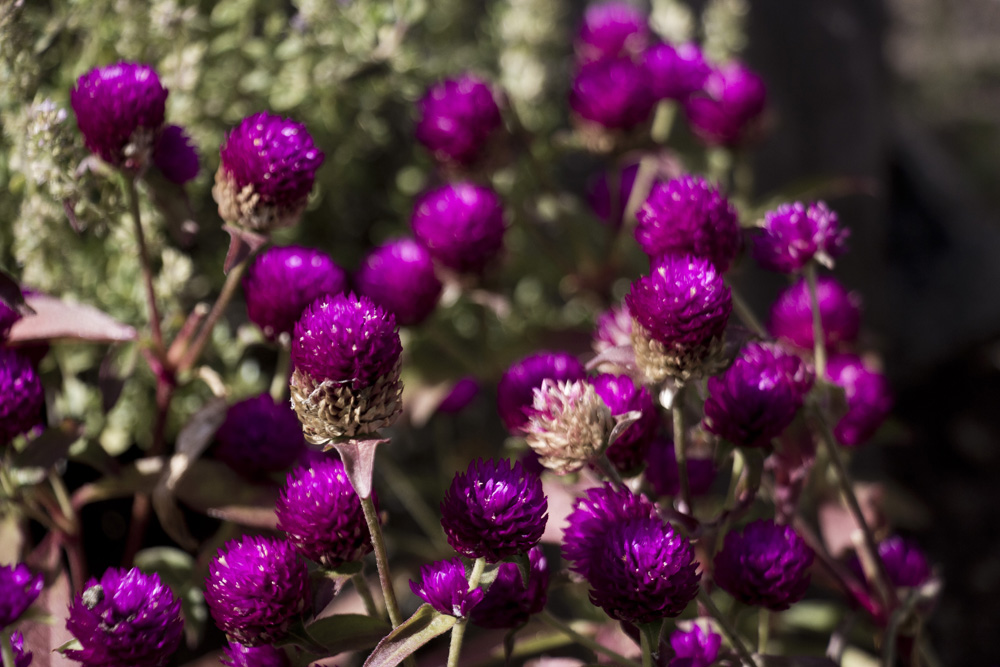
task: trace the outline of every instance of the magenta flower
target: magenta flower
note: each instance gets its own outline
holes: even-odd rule
[[[616,468],[623,474],[635,473],[645,460],[660,423],[656,407],[648,390],[643,387],[637,388],[631,379],[625,375],[602,374],[592,379],[591,383],[598,395],[610,407],[612,416],[616,417],[634,411],[641,412],[640,418],[625,429],[615,441],[607,449],[605,453]]]
[[[35,601],[43,589],[44,581],[42,574],[33,574],[26,564],[22,564],[0,566],[0,629],[7,627],[17,621],[21,616]]]
[[[411,580],[410,587],[412,592],[441,613],[462,618],[467,617],[474,607],[482,601],[484,594],[478,587],[472,590],[469,589],[465,566],[461,559],[456,557],[450,560],[446,560],[426,565],[421,568],[421,580],[419,584]]]
[[[529,561],[528,585],[525,589],[518,566],[514,563],[503,563],[499,565],[497,576],[480,603],[473,608],[471,615],[471,621],[478,626],[486,628],[513,628],[521,626],[528,621],[530,617],[543,609],[547,600],[547,591],[550,579],[548,564],[541,547],[535,546],[528,553]]]
[[[224,654],[220,660],[222,664],[228,667],[289,667],[290,663],[284,650],[272,646],[267,644],[259,646],[247,646],[231,640],[224,650]]]
[[[632,342],[632,336],[633,320],[629,312],[627,304],[624,302],[617,306],[613,306],[597,318],[593,343],[593,347],[596,352],[600,353],[612,348],[630,346]]]
[[[411,218],[411,227],[417,241],[426,248],[438,262],[456,271],[471,273],[481,273],[489,261],[493,259],[501,249],[505,230],[502,202],[492,189],[467,182],[446,185],[426,193],[417,200]]]
[[[451,390],[438,406],[438,412],[453,414],[461,411],[471,403],[480,393],[480,386],[478,381],[472,376],[467,376],[462,378],[453,386]]]
[[[860,327],[860,298],[854,293],[849,293],[834,277],[820,276],[817,281],[817,295],[826,348],[836,349],[857,339]],[[814,342],[811,299],[807,280],[801,279],[781,293],[771,309],[769,329],[774,336],[799,348],[812,351]]]
[[[684,102],[694,93],[702,89],[711,72],[711,67],[706,60],[701,50],[696,44],[688,43],[676,47],[665,43],[659,43],[646,50],[643,55],[645,65],[650,78],[652,92],[656,99],[671,99]]]
[[[839,225],[837,215],[822,202],[811,203],[807,208],[804,204],[796,202],[791,204],[782,204],[775,210],[765,214],[763,226],[753,238],[753,256],[765,269],[787,273],[799,272],[813,259],[832,269],[833,260],[844,252],[849,231]]]
[[[766,99],[766,89],[762,79],[750,69],[738,62],[732,62],[710,73],[701,90],[691,95],[683,105],[693,132],[709,145],[735,146],[745,141],[752,124],[763,111]]]
[[[830,358],[827,367],[827,373],[830,380],[844,389],[847,401],[847,411],[834,428],[834,435],[841,444],[852,447],[862,444],[871,438],[888,416],[893,406],[893,397],[891,388],[885,376],[866,367],[861,358],[851,354],[840,354]]]
[[[675,496],[681,491],[674,443],[669,438],[657,437],[653,441],[648,454],[648,463],[644,474],[651,487],[659,496]],[[686,459],[689,487],[692,496],[703,495],[709,491],[716,478],[718,472],[712,458],[688,457]]]
[[[10,642],[14,660],[14,667],[29,667],[33,658],[33,653],[25,650],[23,634],[19,631],[13,631],[10,636]]]
[[[284,470],[290,466],[301,456],[305,444],[301,425],[287,403],[277,403],[266,393],[237,402],[228,408],[225,420],[215,436],[218,443],[217,456],[235,470],[250,476]]]
[[[434,311],[442,290],[442,284],[435,274],[433,259],[429,251],[412,239],[398,239],[381,245],[370,252],[355,275],[355,283],[359,292],[386,310],[395,314],[398,323],[404,327],[421,323]]]
[[[710,667],[717,659],[722,640],[722,636],[710,630],[706,630],[695,624],[689,631],[678,629],[673,632],[670,637],[670,644],[676,656],[668,663],[668,667]]]
[[[44,393],[40,378],[30,360],[14,349],[0,347],[0,445],[6,444],[22,433],[26,433],[41,424],[44,404]]]
[[[497,405],[500,416],[506,427],[511,433],[519,433],[527,423],[532,410],[533,396],[534,389],[539,388],[544,380],[569,381],[581,379],[586,376],[586,371],[582,364],[570,354],[561,352],[539,352],[514,363],[503,375],[497,387]]]
[[[895,535],[881,541],[878,545],[878,552],[884,564],[889,580],[893,586],[900,588],[913,588],[921,586],[931,578],[931,568],[925,555],[916,543]],[[860,561],[856,555],[852,555],[846,564],[861,582],[866,582],[866,578]]]
[[[618,489],[608,482],[601,486],[592,488],[574,502],[573,510],[567,518],[567,525],[563,531],[563,556],[569,563],[570,569],[590,579],[590,573],[601,553],[605,535],[614,526],[635,519],[656,517],[656,507],[644,496],[634,494],[627,488]]]
[[[577,58],[584,63],[616,58],[637,56],[645,49],[650,39],[650,32],[645,15],[637,8],[626,2],[613,0],[590,5],[585,12],[576,43]]]
[[[791,527],[778,525],[772,520],[759,520],[746,525],[741,531],[733,530],[726,534],[723,548],[715,557],[715,579],[717,584],[742,603],[778,611],[786,609],[804,597],[810,581],[809,569],[814,559],[813,551]]]
[[[645,67],[630,60],[620,58],[597,61],[581,65],[575,74],[569,98],[569,105],[573,112],[583,120],[611,130],[628,130],[644,122],[650,117],[656,102],[650,90]]]
[[[418,104],[419,117],[415,133],[417,139],[441,161],[469,165],[480,157],[489,138],[501,125],[502,121],[499,107],[488,84],[474,75],[466,73],[455,79],[448,79],[429,88]]]
[[[815,378],[815,373],[812,367],[804,362],[801,357],[782,348],[779,344],[766,342],[754,342],[746,345],[740,352],[741,357],[761,368],[769,368],[780,374],[784,375],[788,383],[793,387],[801,402],[812,388]]]
[[[167,125],[160,135],[152,154],[153,162],[167,180],[179,185],[183,185],[196,177],[200,169],[198,152],[192,144],[191,140],[182,127],[175,125]]]

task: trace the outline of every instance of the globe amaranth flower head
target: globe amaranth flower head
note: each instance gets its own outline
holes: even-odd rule
[[[220,162],[212,192],[223,220],[259,233],[267,233],[272,229],[294,225],[304,211],[317,171],[324,161],[324,154],[314,144],[311,136],[303,124],[263,111],[245,118],[227,135],[220,152]]]
[[[886,573],[892,585],[898,588],[913,588],[921,586],[930,579],[932,572],[928,561],[924,553],[916,543],[898,536],[894,535],[878,543],[878,553],[885,566]],[[866,578],[860,561],[855,553],[846,563],[860,582],[865,582]]]
[[[460,182],[445,185],[424,194],[417,200],[411,218],[411,227],[417,241],[426,248],[435,259],[445,266],[459,272],[468,273],[482,272],[489,261],[497,255],[502,246],[505,229],[502,203],[494,191],[489,188],[469,182]]]
[[[735,146],[744,142],[756,120],[764,110],[766,99],[766,90],[763,80],[754,72],[739,62],[732,62],[713,71],[707,78],[701,90],[691,95],[684,104],[684,109],[690,125],[695,134],[708,145]]]
[[[740,353],[741,357],[762,368],[770,368],[783,375],[794,389],[801,402],[812,388],[815,380],[815,373],[813,368],[805,362],[797,355],[785,349],[777,343],[765,342],[753,342],[746,345]]]
[[[539,456],[540,463],[545,467],[561,475],[579,470],[604,452],[617,421],[610,408],[597,393],[593,385],[586,380],[566,381],[547,380],[543,380],[541,387],[534,390],[532,412],[524,429],[526,442]]]
[[[183,627],[180,601],[160,579],[156,573],[145,573],[135,568],[128,570],[111,568],[99,579],[89,579],[83,592],[76,596],[70,606],[66,626],[83,648],[65,651],[68,657],[89,666],[114,667],[164,667],[180,643]]]
[[[710,667],[718,657],[722,636],[710,630],[706,630],[698,625],[693,625],[690,630],[677,629],[670,635],[670,644],[676,656],[668,663],[668,667]]]
[[[834,260],[846,251],[846,241],[850,231],[840,226],[837,215],[822,202],[813,203],[808,206],[797,202],[782,204],[775,210],[767,212],[764,217],[763,225],[753,238],[753,256],[765,269],[787,273],[799,272],[811,261],[815,260],[828,268],[833,268]]]
[[[849,292],[832,276],[819,276],[817,282],[817,295],[826,349],[836,349],[857,339],[860,327],[860,298],[854,293]],[[812,351],[814,344],[811,297],[808,282],[803,278],[784,290],[771,308],[769,328],[772,335],[797,347]]]
[[[715,556],[715,579],[718,585],[742,603],[778,611],[786,609],[804,597],[810,581],[809,570],[814,558],[814,552],[791,527],[778,525],[773,520],[765,519],[746,524],[741,531],[733,530],[726,534],[722,550]]]
[[[497,405],[500,416],[506,427],[511,433],[519,434],[527,423],[532,410],[534,389],[541,387],[543,380],[568,381],[583,379],[586,375],[585,367],[573,356],[567,353],[543,351],[530,355],[511,365],[499,381],[497,389]]]
[[[291,349],[291,358],[294,368],[290,386],[293,404],[308,440],[314,444],[321,444],[338,438],[369,434],[393,423],[401,412],[400,360],[402,349],[394,315],[371,302],[367,297],[350,294],[338,294],[320,298],[305,310],[295,327]]]
[[[656,99],[671,99],[683,102],[703,87],[712,70],[700,48],[696,44],[688,43],[676,47],[666,43],[659,43],[646,50],[643,55],[645,65],[649,75],[652,92]]]
[[[425,320],[436,308],[442,289],[442,283],[436,276],[432,257],[429,251],[412,239],[404,238],[390,241],[372,250],[364,260],[355,275],[355,282],[358,292],[385,309],[394,313],[398,323],[403,326],[416,325]]]
[[[41,423],[44,404],[44,391],[39,377],[30,360],[17,351],[9,348],[0,347],[0,445],[7,444],[20,434],[28,432]]]
[[[701,576],[698,572],[693,549],[689,541],[658,517],[633,519],[610,527],[603,537],[587,578],[591,585],[590,600],[613,618],[637,624],[654,622],[664,618],[678,616],[697,595]]]
[[[856,446],[862,444],[872,437],[888,416],[893,406],[893,395],[888,380],[884,375],[868,368],[860,357],[849,354],[833,355],[827,363],[827,374],[830,381],[844,389],[847,402],[847,411],[834,427],[834,435],[841,444],[848,446]]]
[[[284,650],[270,645],[248,646],[230,640],[220,660],[221,664],[230,667],[290,667],[290,663]]]
[[[722,351],[724,333],[732,308],[731,292],[720,272],[709,260],[689,255],[665,255],[655,262],[650,274],[633,282],[625,300],[633,319],[632,341],[638,367],[652,382],[659,382],[669,377],[684,379],[702,374],[714,367]]]
[[[229,407],[224,421],[216,433],[217,457],[238,472],[251,476],[284,470],[296,462],[302,454],[305,445],[302,428],[293,410],[284,402],[276,403],[270,395],[265,393],[236,403]]]
[[[647,73],[644,65],[625,58],[617,58],[582,64],[575,73],[569,97],[570,108],[583,121],[611,130],[628,130],[646,121],[653,111],[656,101],[649,87]]]
[[[292,624],[308,607],[310,598],[309,578],[307,568],[289,541],[261,536],[244,536],[240,539],[227,542],[210,565],[206,586],[205,599],[215,624],[226,633],[230,640],[249,646],[257,646],[272,643],[283,638]]]
[[[441,504],[442,523],[448,542],[458,553],[473,559],[484,557],[488,563],[496,563],[508,557],[526,552],[540,540],[546,526],[548,505],[539,476],[527,472],[519,462],[512,465],[508,458],[499,461],[478,459],[470,464],[466,473],[457,473]]]
[[[411,580],[410,587],[412,592],[441,613],[461,618],[467,617],[475,606],[482,601],[484,594],[480,587],[470,590],[465,566],[461,559],[457,558],[435,562],[421,567],[421,579],[419,584]]]
[[[573,509],[567,518],[567,524],[563,532],[563,555],[568,562],[571,570],[589,579],[591,570],[602,548],[604,537],[612,526],[634,519],[656,517],[656,507],[642,495],[633,494],[628,488],[618,488],[608,482],[600,486],[588,489],[585,494],[574,501]]]
[[[638,225],[635,230],[635,237],[641,248],[652,258],[666,254],[688,254],[709,259],[721,273],[727,270],[742,248],[742,234],[736,210],[719,190],[700,177],[684,176],[655,186],[646,201],[637,212]]]
[[[14,667],[29,667],[33,658],[33,653],[25,650],[23,634],[19,631],[13,631],[10,636],[10,643],[14,659]]]
[[[0,630],[16,622],[37,598],[42,590],[45,581],[41,574],[33,574],[26,564],[22,564],[0,566]]]
[[[502,124],[500,109],[490,87],[486,82],[472,74],[466,73],[457,78],[445,80],[429,88],[418,104],[419,117],[415,132],[417,140],[433,153],[438,160],[466,165],[473,163],[481,156],[489,138]]]
[[[343,462],[328,458],[314,463],[311,467],[301,467],[290,473],[276,503],[277,528],[286,532],[289,541],[301,555],[330,569],[347,562],[359,560],[373,549],[360,500],[346,475]]]
[[[641,387],[637,387],[627,375],[602,374],[590,380],[597,394],[609,407],[613,417],[623,416],[630,412],[636,411],[640,413],[639,419],[624,429],[608,448],[605,453],[619,472],[625,474],[636,473],[645,460],[650,446],[660,424],[658,413],[648,389]]]
[[[93,69],[80,77],[70,94],[70,101],[87,148],[109,164],[134,172],[140,172],[148,165],[164,121],[166,99],[169,93],[162,85],[156,72],[148,65],[124,62]]]
[[[181,126],[169,125],[163,129],[153,150],[152,158],[153,162],[166,179],[178,185],[183,185],[196,177],[199,171],[199,156],[189,137]]]
[[[650,40],[650,31],[646,16],[636,7],[626,2],[615,0],[590,5],[585,12],[575,46],[578,60],[583,63],[623,57],[635,57],[643,52]]]
[[[660,496],[676,496],[680,490],[680,483],[675,449],[673,441],[665,437],[657,437],[653,441],[648,454],[648,464],[644,472],[646,478],[653,490]],[[703,495],[709,491],[716,478],[718,472],[712,459],[688,456],[686,462],[690,494],[694,496]]]
[[[550,577],[548,563],[540,546],[535,546],[528,552],[529,564],[527,589],[524,585],[518,565],[514,563],[503,563],[499,565],[496,578],[485,594],[481,602],[472,609],[471,621],[478,626],[486,628],[513,628],[521,626],[528,621],[530,617],[543,609],[547,600],[547,593]]]

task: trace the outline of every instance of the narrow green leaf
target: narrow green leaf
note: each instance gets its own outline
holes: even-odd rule
[[[380,619],[361,614],[341,614],[324,617],[304,627],[309,637],[325,648],[330,656],[347,651],[363,650],[373,647],[391,631],[391,626]]]
[[[431,640],[443,634],[452,628],[458,619],[452,616],[443,614],[435,610],[429,604],[424,604],[409,618],[382,640],[364,663],[364,667],[394,667]]]

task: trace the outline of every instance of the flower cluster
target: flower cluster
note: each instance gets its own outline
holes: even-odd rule
[[[482,272],[489,261],[494,258],[501,248],[505,229],[502,204],[498,196],[491,189],[468,182],[460,182],[446,185],[426,193],[416,201],[411,219],[411,226],[416,240],[427,249],[434,258],[443,265],[458,272],[473,273]]]
[[[733,530],[726,535],[722,549],[715,558],[715,578],[718,585],[743,603],[778,611],[786,609],[803,598],[810,582],[809,570],[814,558],[813,552],[792,528],[778,525],[772,520],[760,520],[748,524],[740,531]]]
[[[754,237],[753,256],[764,268],[785,273],[800,272],[812,259],[830,268],[834,260],[845,251],[848,230],[840,228],[837,216],[822,202],[813,203],[807,207],[801,203],[782,204],[776,210],[766,213],[760,233]]]

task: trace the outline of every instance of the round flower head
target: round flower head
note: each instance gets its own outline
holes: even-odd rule
[[[398,323],[404,326],[416,325],[424,320],[434,311],[442,290],[442,284],[435,274],[433,260],[428,250],[411,239],[398,239],[384,244],[373,250],[365,259],[355,276],[355,283],[359,292],[380,306],[394,314]]]
[[[26,564],[0,566],[0,629],[7,627],[17,621],[36,599],[42,590],[45,581],[40,573],[33,575]]]
[[[597,394],[611,409],[612,416],[617,417],[636,410],[642,414],[639,419],[627,427],[609,447],[605,453],[616,468],[624,474],[636,472],[645,460],[651,443],[656,434],[660,422],[657,411],[647,388],[637,388],[631,379],[625,375],[602,374],[590,380]]]
[[[239,472],[249,475],[285,470],[301,457],[304,446],[302,427],[295,414],[285,402],[276,403],[268,393],[237,402],[228,408],[225,420],[216,433],[217,457]]]
[[[412,230],[418,242],[428,249],[432,256],[442,264],[456,271],[474,273],[481,272],[489,261],[495,257],[501,248],[505,229],[502,204],[498,196],[489,188],[466,182],[449,184],[428,192],[419,198],[415,205],[411,220]]]
[[[626,2],[611,0],[611,1],[590,5],[584,13],[583,21],[576,43],[577,57],[582,62],[590,62],[621,57],[637,56],[645,49],[650,39],[650,32],[645,15],[637,8]]]
[[[676,496],[680,490],[680,483],[674,443],[669,438],[659,437],[653,440],[648,456],[648,464],[644,472],[646,478],[653,490],[660,496]],[[718,474],[712,458],[698,458],[688,456],[686,462],[690,494],[694,496],[703,495],[709,491]]]
[[[437,411],[452,414],[460,412],[472,402],[480,392],[480,385],[474,376],[467,376],[462,378],[453,386],[451,390],[438,406]]]
[[[326,254],[318,250],[298,246],[270,247],[255,258],[243,281],[249,319],[259,327],[270,340],[275,340],[282,334],[290,334],[305,308],[322,295],[342,293],[347,287],[347,273]]]
[[[568,517],[563,537],[563,554],[571,569],[589,579],[589,574],[602,548],[604,537],[612,526],[635,519],[656,517],[656,507],[644,496],[633,494],[628,488],[617,488],[608,482],[601,486],[592,488],[574,502],[573,510]]]
[[[23,634],[19,631],[13,631],[10,636],[10,643],[14,659],[14,667],[29,667],[33,658],[33,653],[29,651],[25,651]]]
[[[247,646],[231,640],[225,650],[220,660],[222,664],[228,667],[289,667],[290,663],[284,650],[266,644],[259,646]]]
[[[698,572],[693,549],[687,540],[661,519],[656,517],[634,519],[608,527],[587,578],[592,587],[590,600],[613,618],[632,623],[648,623],[679,615],[697,595],[701,576]]]
[[[766,90],[762,78],[739,62],[732,62],[712,72],[705,81],[701,90],[691,95],[685,103],[684,108],[689,122],[695,134],[710,145],[735,146],[743,142],[753,121],[760,115],[765,106]]]
[[[656,99],[669,99],[684,101],[691,95],[702,88],[711,72],[711,68],[699,47],[691,42],[677,47],[664,43],[659,43],[646,50],[643,55],[645,65],[649,75],[652,92]]]
[[[429,88],[418,103],[419,117],[415,132],[417,140],[433,153],[438,160],[466,165],[473,163],[482,154],[484,146],[492,133],[501,126],[502,121],[499,107],[488,84],[474,75],[464,74],[456,79],[447,79]]]
[[[595,352],[599,354],[610,349],[620,347],[631,347],[633,321],[627,305],[624,301],[618,306],[613,306],[598,317],[596,322],[594,339],[592,343]]]
[[[0,445],[8,443],[15,437],[32,429],[41,423],[44,404],[44,393],[40,379],[30,361],[13,349],[0,347]]]
[[[519,433],[527,423],[532,410],[534,389],[541,387],[543,380],[568,381],[583,379],[586,375],[586,369],[577,359],[568,353],[556,352],[539,352],[514,363],[504,374],[498,384],[497,391],[497,405],[500,416],[508,430],[513,433]]]
[[[635,237],[641,248],[652,258],[666,254],[689,254],[707,259],[721,272],[726,272],[741,249],[742,234],[736,210],[720,192],[701,177],[686,176],[655,185],[646,201],[636,213],[638,224],[635,230]]]
[[[536,475],[526,472],[520,463],[511,464],[506,458],[500,461],[478,459],[470,464],[466,473],[457,473],[441,504],[442,523],[448,542],[458,553],[473,559],[484,557],[488,563],[496,563],[508,557],[526,552],[540,541],[546,524],[548,506],[540,478]]]
[[[313,185],[316,172],[323,163],[324,153],[314,146],[312,138],[303,124],[268,113],[263,112],[245,118],[227,135],[220,152],[220,165],[215,177],[213,193],[223,220],[261,233],[295,224],[304,210]]]
[[[626,303],[633,318],[632,340],[638,366],[651,381],[658,382],[670,376],[685,379],[698,375],[714,364],[714,359],[722,352],[723,336],[732,309],[731,290],[725,284],[720,273],[707,259],[689,256],[664,256],[654,264],[651,274],[634,281],[626,298]]]
[[[742,531],[733,530],[726,534],[722,550],[715,557],[715,579],[718,585],[744,604],[764,607],[774,611],[784,610],[804,597],[810,580],[809,570],[814,558],[813,552],[791,527],[778,525],[772,520],[759,520],[746,525]]]
[[[20,313],[15,309],[8,305],[2,300],[0,300],[0,344],[2,344],[7,338],[11,329],[15,323],[21,319]]]
[[[489,628],[514,628],[523,625],[530,617],[543,609],[547,600],[547,591],[550,578],[548,564],[541,547],[535,546],[529,552],[528,588],[524,586],[518,565],[514,563],[504,563],[499,566],[496,578],[485,594],[481,602],[472,610],[471,621],[480,627]]]
[[[335,568],[346,562],[359,560],[373,549],[360,501],[347,477],[342,461],[327,458],[313,463],[312,467],[301,467],[289,474],[276,504],[277,528],[286,532],[288,539],[301,555],[330,569]]]
[[[784,376],[793,388],[801,403],[812,387],[815,379],[815,374],[813,368],[805,363],[798,355],[788,352],[778,344],[765,342],[754,342],[746,345],[740,353],[742,358],[762,368],[769,368]]]
[[[675,655],[667,667],[710,667],[717,659],[722,640],[722,636],[710,630],[706,630],[695,624],[689,631],[678,629],[673,632],[670,637],[670,643]]]
[[[602,173],[592,184],[587,193],[587,200],[592,210],[599,219],[617,229],[621,226],[626,207],[638,173],[639,163],[633,163],[623,168],[619,173],[617,199],[614,204],[616,210],[612,211],[612,201],[609,181],[610,173]]]
[[[867,368],[861,358],[854,355],[843,354],[831,357],[828,362],[827,373],[830,381],[844,388],[847,402],[847,411],[834,427],[834,435],[841,444],[849,446],[857,446],[870,439],[887,417],[893,407],[893,396],[886,376]]]
[[[544,379],[540,388],[534,390],[532,412],[524,429],[527,443],[538,455],[542,465],[560,475],[578,470],[603,453],[616,422],[609,407],[587,380],[580,380],[563,382]]]
[[[775,211],[766,212],[761,230],[754,236],[753,249],[754,258],[765,268],[773,271],[792,273],[800,271],[813,259],[831,269],[834,259],[845,251],[849,230],[839,227],[838,216],[821,201],[807,206],[798,202],[790,204],[782,204]]]
[[[205,599],[215,624],[226,633],[231,640],[249,646],[256,646],[272,643],[283,638],[294,621],[305,611],[309,604],[309,578],[307,569],[290,542],[267,537],[244,536],[239,540],[228,541],[211,563],[206,581]]]
[[[575,73],[569,98],[569,105],[573,112],[583,120],[604,128],[626,130],[641,124],[649,118],[655,105],[655,100],[649,88],[645,68],[629,59],[618,58],[583,64]]]
[[[142,171],[148,164],[165,117],[165,104],[168,93],[151,67],[142,64],[123,62],[91,70],[79,78],[70,95],[70,101],[87,148],[108,163],[135,172]]]
[[[195,178],[199,171],[199,156],[189,137],[179,125],[169,125],[161,133],[152,154],[153,162],[166,179],[178,185],[182,185]]]
[[[820,275],[817,282],[817,296],[826,347],[832,349],[854,342],[858,335],[860,327],[860,300],[856,294],[848,292],[834,277]],[[804,278],[782,291],[771,310],[769,328],[774,336],[797,347],[812,351],[814,343],[811,298],[808,283]]]
[[[904,539],[899,536],[892,536],[879,543],[878,552],[884,564],[889,579],[893,586],[900,588],[912,588],[919,587],[931,578],[931,568],[923,552],[914,542]],[[861,582],[866,581],[861,562],[854,554],[847,564]]]
[[[484,594],[480,588],[469,590],[465,565],[458,557],[426,565],[421,568],[421,580],[419,584],[411,580],[410,587],[412,592],[441,613],[462,618],[467,617],[474,607],[482,601]]]
[[[401,412],[400,358],[402,350],[394,316],[371,302],[367,297],[338,294],[320,298],[305,310],[295,327],[291,350],[291,359],[295,368],[291,381],[292,404],[298,414],[308,440],[316,445],[333,439],[373,433],[393,423]]]
[[[99,582],[95,579],[89,580],[83,593],[76,596],[70,606],[66,626],[83,648],[65,651],[67,656],[86,665],[106,667],[164,667],[179,645],[182,634],[181,602],[161,580],[155,572],[147,574],[135,568],[127,570],[113,568],[106,571]]]

